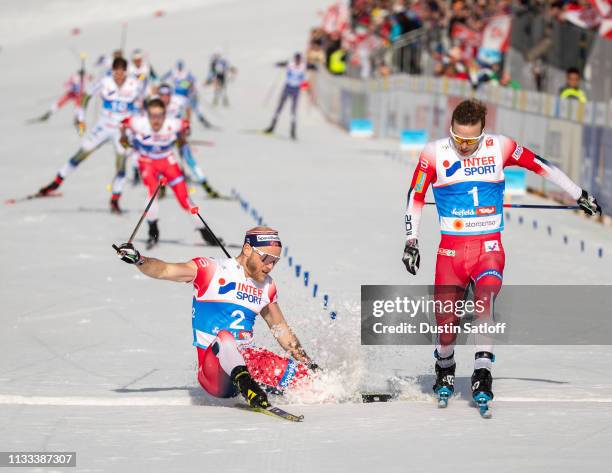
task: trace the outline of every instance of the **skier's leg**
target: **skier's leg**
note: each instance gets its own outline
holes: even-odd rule
[[[213,106],[216,106],[221,95],[221,86],[220,81],[218,77],[213,78]]]
[[[189,198],[188,191],[185,181],[184,175],[182,173],[178,165],[175,161],[174,163],[169,163],[164,167],[163,172],[164,176],[167,178],[168,184],[172,189],[180,206],[188,212],[193,206]]]
[[[481,253],[478,261],[472,269],[471,278],[474,283],[474,301],[478,310],[476,314],[477,318],[476,323],[487,323],[492,322],[495,300],[502,287],[503,275],[505,264],[505,254],[500,238],[500,234],[495,234],[489,239],[481,241]],[[481,356],[475,358],[475,369],[485,368],[491,370],[493,359],[493,339],[490,335],[478,333],[475,336],[476,353],[488,353],[492,356]]]
[[[289,94],[289,88],[285,86],[282,93],[271,123],[269,127],[264,131],[267,133],[271,133],[273,132],[280,114],[283,108]]]
[[[191,172],[199,183],[203,183],[206,179],[204,173],[198,165],[192,153],[190,145],[188,143],[184,143],[180,148],[180,153],[185,162],[189,168]]]
[[[455,307],[456,302],[464,298],[465,288],[470,280],[465,267],[465,245],[463,240],[443,235],[439,246],[436,264],[434,296],[436,302],[440,302],[441,307]],[[454,358],[454,351],[456,336],[453,332],[443,333],[437,336],[436,348],[434,355],[436,359],[435,366],[436,379],[433,388],[434,392],[439,396],[441,408],[445,406],[448,399],[454,392],[454,380],[456,365]],[[445,312],[440,311],[436,313],[436,321],[439,328],[456,326],[459,320],[456,313],[452,310]]]
[[[67,92],[57,101],[54,107],[54,112],[62,108],[68,101],[77,99],[76,98],[76,94],[75,94],[71,92]]]
[[[231,374],[236,367],[245,366],[245,363],[237,347],[233,336],[228,331],[221,331],[215,339],[205,350],[198,347],[198,380],[201,386],[211,395],[224,398],[237,396],[238,392],[232,381]]]
[[[119,201],[121,197],[122,191],[126,178],[126,163],[127,159],[126,154],[124,152],[116,154],[115,162],[116,174],[112,183],[112,194],[110,204],[111,212],[116,213],[121,213],[121,210],[119,206]]]
[[[442,235],[436,262],[434,298],[443,307],[455,307],[456,302],[463,299],[469,280],[469,275],[466,269],[466,247],[463,237],[454,237],[450,235]],[[440,357],[445,358],[453,354],[456,335],[450,331],[450,333],[441,333],[438,337],[436,348]],[[437,327],[456,326],[459,320],[454,311],[436,312]]]
[[[39,190],[39,195],[46,195],[59,187],[68,176],[99,147],[109,139],[109,135],[101,125],[97,125],[84,137],[78,150],[58,172],[54,180],[46,186]]]
[[[290,132],[291,138],[295,140],[297,137],[296,133],[297,123],[297,108],[300,91],[299,87],[291,90],[291,98],[292,102],[291,107],[291,125]]]
[[[142,180],[148,191],[147,203],[150,200],[158,185],[158,173],[152,160],[140,157],[138,161],[140,173]],[[151,245],[157,243],[159,239],[158,217],[159,213],[159,206],[156,198],[152,203],[147,214],[147,222],[149,227],[148,236],[148,244]]]
[[[116,157],[115,162],[116,174],[113,180],[112,185],[111,211],[117,213],[122,212],[118,205],[126,178],[127,150],[120,144],[120,132],[118,128],[114,128],[109,131],[109,133],[112,137]]]
[[[268,407],[269,405],[266,394],[253,379],[248,370],[243,357],[233,335],[229,331],[221,330],[211,344],[204,350],[198,348],[198,380],[203,388],[212,395],[218,397],[234,397],[238,392],[242,394],[248,404],[255,407]]]

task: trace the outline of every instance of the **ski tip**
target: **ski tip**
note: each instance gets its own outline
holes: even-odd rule
[[[7,205],[11,205],[16,203],[18,201],[14,198],[11,198],[6,200],[3,202]]]
[[[486,419],[490,419],[492,416],[489,406],[486,403],[482,405],[477,406],[479,407],[479,412],[481,417]]]

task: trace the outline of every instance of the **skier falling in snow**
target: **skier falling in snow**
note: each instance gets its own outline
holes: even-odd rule
[[[559,186],[574,199],[587,215],[601,214],[601,209],[593,196],[576,184],[558,168],[505,136],[485,133],[486,106],[475,100],[465,100],[453,110],[449,137],[427,144],[421,154],[410,185],[405,220],[407,238],[402,260],[410,274],[415,275],[420,265],[420,256],[418,246],[419,223],[427,189],[432,185],[441,226],[441,239],[437,255],[435,275],[435,300],[454,302],[463,299],[468,284],[472,283],[475,302],[480,301],[484,318],[489,317],[494,299],[501,289],[505,258],[501,237],[503,226],[504,167],[520,166],[536,173]],[[492,341],[488,335],[477,335],[474,371],[471,380],[474,401],[481,407],[481,413],[486,414],[487,402],[493,399],[491,367],[494,360]],[[436,382],[433,388],[443,408],[454,391],[454,376],[455,372],[454,349],[456,333],[439,333],[435,353]],[[457,325],[459,318],[452,314],[436,314],[437,328]]]
[[[266,409],[271,406],[261,385],[281,392],[319,368],[305,352],[296,336],[288,325],[278,304],[276,284],[269,275],[280,258],[281,244],[277,231],[268,227],[256,227],[247,231],[241,253],[236,258],[220,259],[205,257],[197,257],[185,263],[169,263],[156,259],[142,256],[131,243],[124,243],[117,248],[118,255],[124,262],[135,265],[143,274],[153,278],[194,284],[192,315],[193,343],[196,347],[198,362],[197,378],[202,387],[211,395],[222,398],[235,397],[239,392],[251,407]],[[255,319],[258,314],[263,317],[281,347],[289,353],[291,358],[280,356],[254,344],[253,335]]]
[[[121,122],[132,115],[138,102],[143,94],[142,85],[137,79],[127,76],[127,61],[122,58],[114,58],[112,65],[112,75],[104,77],[95,83],[84,99],[84,108],[91,96],[100,95],[102,106],[98,122],[90,132],[83,138],[79,149],[60,170],[53,181],[39,190],[38,196],[44,197],[59,188],[68,175],[72,172],[97,149],[108,141],[112,141],[115,149],[116,159],[116,174],[113,180],[110,207],[112,213],[121,213],[119,203],[125,179],[126,167],[126,151],[119,142]],[[79,123],[84,125],[84,109],[79,108]]]

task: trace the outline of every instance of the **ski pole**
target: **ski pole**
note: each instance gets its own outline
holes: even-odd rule
[[[540,209],[551,209],[564,210],[562,209],[569,210],[579,210],[581,206],[575,205],[556,205],[534,204],[503,204],[503,208],[517,208]],[[426,202],[426,205],[436,205],[436,202]]]
[[[120,44],[120,49],[122,52],[122,54],[126,54],[124,50],[126,45],[127,35],[128,23],[123,21],[122,26]]]
[[[152,204],[161,188],[165,185],[167,181],[163,176],[159,181],[158,185],[154,192],[138,222],[131,235],[129,238],[127,243],[132,243],[134,238],[149,210]],[[117,251],[119,251],[118,245],[113,244],[112,247]]]
[[[191,213],[198,216],[198,217],[204,225],[207,230],[208,230],[218,246],[220,246],[223,251],[227,257],[227,258],[231,258],[230,254],[228,252],[224,246],[219,240],[206,222],[200,214],[199,212],[199,208],[197,207],[192,207],[191,209]]]
[[[215,145],[214,141],[206,140],[194,139],[190,139],[188,144],[192,144],[196,146],[209,146],[211,147]]]

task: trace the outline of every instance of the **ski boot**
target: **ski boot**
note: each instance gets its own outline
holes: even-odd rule
[[[44,113],[44,114],[37,118],[37,121],[41,122],[45,122],[46,121],[51,117],[52,113],[51,111],[48,111]]]
[[[141,181],[141,177],[138,168],[134,168],[133,171],[132,182],[132,186],[137,186]]]
[[[276,124],[276,119],[273,119],[269,127],[264,130],[263,131],[264,134],[272,134],[274,131]]]
[[[219,246],[219,245],[208,228],[204,227],[202,227],[198,229],[202,237],[205,242],[206,243],[211,246]],[[222,239],[218,239],[220,240],[218,241],[222,243]]]
[[[111,213],[116,214],[120,214],[123,212],[122,211],[119,205],[119,200],[121,196],[121,194],[113,194],[110,201],[110,209]]]
[[[210,186],[206,180],[202,182],[202,186],[205,191],[210,198],[216,199],[220,197],[220,194]]]
[[[471,379],[472,391],[472,396],[479,409],[481,416],[487,418],[491,417],[488,404],[494,397],[492,390],[493,379],[490,370],[487,368],[474,369]],[[487,352],[478,352],[476,355],[476,359],[481,358],[488,358],[494,361],[494,354]]]
[[[242,395],[249,406],[253,408],[267,409],[270,405],[270,404],[265,393],[257,383],[253,380],[246,367],[243,364],[242,366],[238,366],[233,369],[230,376],[234,386]]]
[[[43,197],[48,195],[59,188],[63,181],[63,178],[58,174],[54,180],[49,184],[47,186],[43,187],[38,191],[37,195]]]
[[[453,359],[454,353],[449,356],[444,358],[440,357],[437,350],[433,353],[437,360],[435,365],[436,379],[433,389],[434,393],[438,396],[438,407],[443,408],[447,407],[449,398],[454,394],[454,385],[456,364]],[[444,367],[440,367],[441,363]]]
[[[148,231],[148,238],[146,244],[147,251],[149,250],[159,242],[159,231],[157,223],[157,220],[148,221],[149,228]]]
[[[296,129],[296,124],[294,123],[291,124],[290,132],[290,136],[293,141],[295,141],[297,140]]]
[[[210,122],[201,114],[198,114],[197,116],[198,120],[202,125],[203,126],[208,129],[212,128],[212,126]]]

